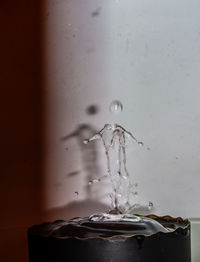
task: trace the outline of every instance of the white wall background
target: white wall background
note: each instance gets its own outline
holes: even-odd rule
[[[196,0],[147,0],[47,0],[46,19],[46,62],[47,66],[46,77],[46,176],[45,180],[46,190],[46,201],[45,205],[48,210],[65,207],[72,201],[82,202],[87,196],[85,190],[87,183],[87,175],[84,168],[84,148],[82,152],[77,136],[63,142],[61,138],[74,132],[80,125],[85,123],[90,125],[94,128],[99,129],[107,122],[115,122],[119,123],[132,132],[138,139],[143,141],[145,145],[142,149],[136,146],[129,150],[128,159],[128,167],[130,172],[139,185],[138,189],[140,201],[145,203],[149,201],[153,201],[155,209],[152,213],[188,217],[200,217],[199,199],[200,171],[200,102],[200,21],[199,17],[200,1]],[[116,99],[120,100],[123,105],[123,112],[116,116],[111,114],[109,110],[110,103]],[[91,105],[98,105],[99,111],[94,115],[88,115],[85,110]],[[98,164],[101,168],[99,172],[104,173],[103,162],[101,155]],[[72,176],[66,174],[79,170],[79,174]],[[79,191],[78,197],[74,192]]]

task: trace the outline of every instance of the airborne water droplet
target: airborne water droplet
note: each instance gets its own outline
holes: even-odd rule
[[[148,209],[151,210],[152,210],[153,206],[153,203],[151,202],[149,202]]]
[[[121,102],[117,100],[116,100],[111,103],[109,108],[111,113],[118,114],[122,112],[123,108],[123,106]]]
[[[90,142],[88,141],[90,140],[87,139],[83,140],[83,142],[84,144],[88,144]]]

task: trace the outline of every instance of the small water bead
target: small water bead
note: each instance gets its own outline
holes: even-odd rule
[[[142,142],[138,142],[138,145],[143,146],[144,146],[144,143]]]
[[[110,105],[109,109],[111,113],[118,114],[122,112],[123,108],[123,106],[121,102],[117,100],[116,100],[114,101],[110,104]]]
[[[91,185],[95,183],[97,183],[101,181],[101,179],[99,177],[98,179],[94,179],[89,181],[88,184]]]
[[[74,192],[78,197],[79,193],[78,191],[77,191]]]
[[[153,203],[151,202],[149,202],[148,209],[151,210],[153,209]]]
[[[83,139],[83,142],[85,145],[89,143],[89,139],[85,139],[84,141]]]

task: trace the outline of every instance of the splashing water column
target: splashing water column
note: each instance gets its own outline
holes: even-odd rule
[[[46,223],[36,226],[31,227],[28,231],[29,251],[30,262],[50,261],[55,262],[73,261],[74,262],[83,261],[94,262],[92,261],[107,262],[149,262],[149,260],[156,262],[174,262],[178,261],[185,262],[191,262],[190,241],[190,222],[181,218],[175,218],[168,216],[161,217],[153,215],[144,216],[138,215],[133,215],[137,204],[131,201],[129,195],[131,191],[128,171],[126,165],[126,134],[130,137],[138,144],[142,144],[128,131],[118,124],[106,124],[101,130],[90,138],[82,142],[85,144],[91,143],[97,139],[101,141],[105,151],[107,174],[110,180],[112,192],[110,193],[111,197],[111,208],[109,213],[95,214],[88,217],[76,218],[66,221],[60,220],[50,223]],[[111,152],[112,148],[116,150],[118,164],[117,173],[112,171],[113,164],[111,161]],[[128,182],[125,189],[129,194],[124,194],[126,199],[126,204],[123,206],[120,202],[120,197],[124,193],[121,189],[124,177]],[[89,182],[91,186],[95,183],[101,182],[101,179],[95,179]],[[149,209],[153,207],[153,202],[149,202]],[[113,108],[118,110],[118,106],[113,105]],[[110,132],[110,137],[107,133]]]

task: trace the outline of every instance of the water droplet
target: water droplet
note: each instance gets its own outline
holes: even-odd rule
[[[101,180],[99,177],[98,179],[94,179],[89,181],[88,185],[92,185],[92,184],[100,182]]]
[[[90,140],[87,139],[83,140],[83,142],[84,144],[88,144],[90,142],[88,141]]]
[[[153,203],[151,202],[149,202],[148,209],[151,210],[152,210],[153,206]]]
[[[123,108],[123,106],[121,102],[117,100],[116,100],[111,103],[109,108],[111,113],[118,114],[122,112]]]
[[[144,146],[144,143],[142,142],[138,142],[138,145],[143,146]]]
[[[78,197],[79,193],[78,191],[77,191],[74,192]]]

